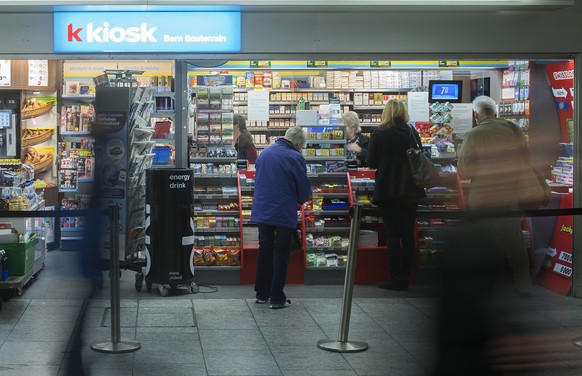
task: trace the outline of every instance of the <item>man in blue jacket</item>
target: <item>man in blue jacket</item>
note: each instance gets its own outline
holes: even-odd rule
[[[256,303],[263,304],[270,300],[270,309],[276,309],[288,307],[291,303],[283,291],[285,284],[291,248],[293,232],[297,229],[297,214],[298,204],[302,204],[312,197],[311,183],[306,173],[306,162],[300,152],[306,142],[306,133],[301,127],[292,127],[286,131],[284,138],[278,139],[275,144],[268,147],[260,154],[256,162],[255,189],[251,217],[251,221],[257,223],[259,232],[259,250],[257,258],[257,266],[255,290],[256,294]]]

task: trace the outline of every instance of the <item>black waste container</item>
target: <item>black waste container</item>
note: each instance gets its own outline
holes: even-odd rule
[[[147,169],[146,174],[146,260],[145,278],[147,291],[151,291],[152,283],[159,284],[160,294],[165,297],[168,293],[168,287],[173,288],[188,285],[193,293],[197,287],[193,281],[194,274],[193,255],[194,233],[193,210],[194,175],[192,169]]]

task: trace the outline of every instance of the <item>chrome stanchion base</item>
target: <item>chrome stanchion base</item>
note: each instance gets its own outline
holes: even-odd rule
[[[581,347],[582,347],[582,338],[576,338],[572,340],[574,341],[573,342],[576,346]]]
[[[108,341],[98,342],[91,345],[91,347],[94,351],[106,353],[126,353],[136,351],[141,348],[141,343],[136,341],[129,341],[125,340],[127,341],[122,341],[115,343]]]
[[[359,352],[364,351],[368,349],[368,344],[365,342],[354,341],[340,342],[340,341],[325,339],[327,340],[319,340],[317,346],[320,348],[328,351],[344,353],[355,352]]]

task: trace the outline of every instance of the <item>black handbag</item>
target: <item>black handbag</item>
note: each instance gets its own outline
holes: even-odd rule
[[[429,157],[423,150],[422,146],[414,136],[414,132],[411,126],[410,131],[410,147],[406,150],[407,159],[415,185],[419,188],[430,188],[439,185],[439,176],[438,171]]]

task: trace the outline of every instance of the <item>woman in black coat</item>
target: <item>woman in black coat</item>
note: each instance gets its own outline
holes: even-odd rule
[[[408,124],[409,116],[403,102],[392,98],[387,103],[382,114],[382,121],[378,129],[373,132],[369,144],[367,159],[368,167],[376,169],[375,185],[372,202],[386,212],[383,216],[386,240],[389,253],[390,270],[388,282],[379,285],[379,287],[395,290],[408,290],[408,283],[415,252],[415,236],[414,232],[417,205],[420,199],[426,196],[424,189],[415,186],[406,157],[406,151],[413,143],[413,136],[420,144],[420,138],[416,130]]]

